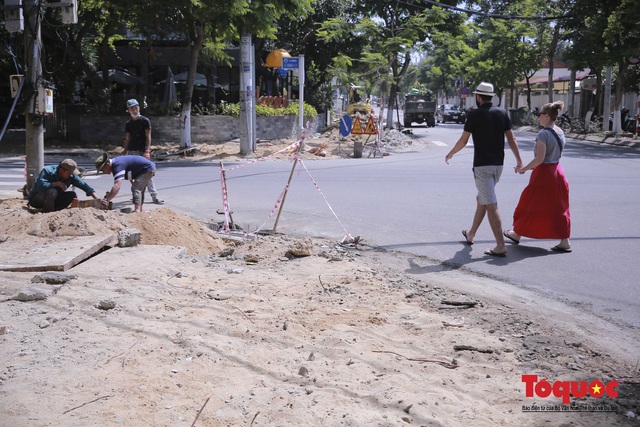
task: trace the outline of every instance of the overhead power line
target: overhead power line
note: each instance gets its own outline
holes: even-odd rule
[[[458,6],[447,5],[434,0],[423,0],[427,3],[445,9],[455,11],[472,15],[490,18],[506,20],[540,21],[551,21],[571,18],[571,15],[547,16],[540,16],[536,17],[515,15],[506,15],[489,13],[457,7]],[[407,2],[401,2],[408,5],[409,5]],[[415,4],[410,4],[411,5],[415,7]]]

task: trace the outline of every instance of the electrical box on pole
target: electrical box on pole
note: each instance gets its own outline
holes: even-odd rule
[[[53,114],[53,90],[39,85],[37,99],[35,105],[35,109],[34,114],[40,116],[44,115]]]
[[[46,6],[52,8],[59,8],[61,13],[61,20],[63,24],[78,24],[78,16],[77,12],[78,8],[78,0],[48,0]]]
[[[5,0],[4,4],[5,24],[5,28],[9,33],[24,32],[24,21],[22,5],[22,0]]]
[[[24,77],[24,75],[11,75],[10,78],[10,83],[11,97],[14,98],[17,96]]]
[[[62,21],[63,24],[77,24],[78,22],[77,10],[78,6],[77,4],[77,0],[69,0],[65,1],[63,0],[61,9]]]

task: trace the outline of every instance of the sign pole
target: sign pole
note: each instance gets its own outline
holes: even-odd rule
[[[303,107],[304,99],[305,70],[304,55],[300,53],[299,58],[299,112],[299,128],[298,137],[299,139],[302,135],[304,127],[304,105]]]
[[[282,69],[289,70],[298,69],[299,87],[299,94],[298,98],[299,108],[299,126],[297,134],[297,137],[300,138],[304,131],[304,90],[305,78],[304,59],[304,55],[302,54],[297,57],[287,58],[283,58]]]

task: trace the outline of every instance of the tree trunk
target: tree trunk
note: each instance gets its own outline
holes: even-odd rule
[[[553,82],[554,68],[554,62],[555,54],[560,35],[560,26],[556,24],[553,34],[548,53],[548,63],[549,67],[548,80],[548,103],[554,103],[553,94],[554,86]]]
[[[530,77],[527,75],[525,75],[526,84],[527,90],[527,106],[529,111],[531,111],[531,94]]]
[[[604,118],[604,113],[602,110],[602,104],[603,96],[602,85],[603,83],[602,74],[600,70],[590,64],[589,69],[594,70],[594,74],[596,74],[596,94],[592,98],[591,105],[587,106],[587,110],[591,110],[603,116],[603,122],[608,122],[608,116]],[[580,108],[584,111],[584,106]]]
[[[617,134],[622,133],[621,112],[624,82],[624,76],[628,66],[627,60],[620,60],[618,63],[618,74],[616,79],[614,99],[614,104],[612,109],[614,113],[613,118],[613,123],[612,130]]]
[[[180,119],[181,134],[180,149],[191,149],[191,108],[195,77],[197,72],[198,60],[204,41],[205,35],[204,26],[204,22],[197,22],[195,28],[195,38],[193,41],[193,46],[191,52],[188,74]]]
[[[387,129],[394,129],[393,122],[394,124],[393,117],[393,111],[396,106],[397,94],[397,86],[394,84],[392,84],[390,90],[388,102],[388,106],[387,117],[386,121],[387,125],[386,124]]]
[[[393,82],[390,89],[389,105],[389,109],[387,113],[387,129],[393,129],[393,106],[395,105],[398,110],[398,116],[400,108],[398,101],[399,85],[402,79],[406,74],[406,72],[410,63],[410,56],[409,52],[406,52],[403,62],[399,67],[397,56],[390,61],[390,69],[392,70],[393,78]],[[403,127],[398,117],[399,127]]]

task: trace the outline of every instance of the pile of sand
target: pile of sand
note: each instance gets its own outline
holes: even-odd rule
[[[161,245],[184,246],[190,254],[202,254],[215,253],[226,247],[227,243],[204,224],[170,209],[162,208],[133,215],[121,213],[117,211],[105,211],[93,208],[69,209],[45,214],[29,212],[24,201],[19,199],[0,200],[0,232],[6,248],[11,240],[22,241],[33,238],[34,246],[39,240],[73,236],[98,236],[121,231],[131,227],[141,231],[141,243],[147,245]]]

